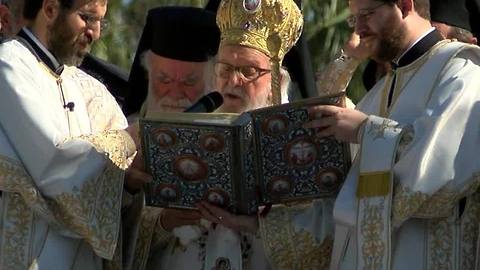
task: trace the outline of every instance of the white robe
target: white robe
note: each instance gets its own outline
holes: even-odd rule
[[[478,258],[478,233],[480,218],[480,197],[478,191],[480,183],[480,163],[477,158],[480,151],[480,88],[478,82],[480,75],[480,48],[473,46],[443,40],[410,65],[398,68],[392,106],[387,109],[386,102],[392,79],[391,73],[377,84],[356,107],[370,116],[362,131],[361,148],[344,185],[335,202],[334,215],[336,227],[332,269],[475,269]],[[465,197],[465,208],[459,203]]]
[[[66,67],[60,78],[53,73],[19,42],[9,41],[0,45],[0,189],[2,193],[0,201],[0,269],[103,269],[103,259],[112,260],[119,239],[124,170],[130,163],[135,151],[134,142],[124,130],[127,123],[114,99],[101,83],[74,67]],[[74,111],[65,110],[64,103],[74,102]]]
[[[259,236],[246,233],[239,234],[220,225],[214,227],[209,221],[202,220],[202,226],[183,226],[174,229],[173,233],[163,230],[160,221],[162,209],[154,207],[147,207],[142,210],[138,233],[136,238],[134,260],[131,269],[141,270],[146,269],[189,269],[215,269],[217,263],[224,262],[231,267],[226,269],[251,269],[266,270],[271,269],[264,252]]]

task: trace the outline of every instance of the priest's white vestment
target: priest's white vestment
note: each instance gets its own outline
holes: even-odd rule
[[[104,259],[111,260],[116,252],[120,235],[121,211],[124,171],[129,165],[136,149],[132,139],[124,130],[128,124],[116,102],[101,83],[74,67],[65,67],[61,75],[57,75],[35,56],[20,42],[13,40],[0,44],[0,191],[0,269],[104,269]],[[74,103],[73,109],[64,106],[69,103]]]
[[[478,81],[480,77],[480,51],[479,47],[446,40],[438,43],[412,63],[396,69],[396,83],[392,89],[393,73],[389,74],[370,91],[357,106],[358,110],[365,112],[369,117],[360,133],[360,148],[346,181],[337,198],[334,209],[335,229],[335,238],[331,269],[475,269],[478,262],[480,211],[480,163],[478,156],[480,149],[480,87]],[[391,90],[393,90],[391,107],[387,101]]]

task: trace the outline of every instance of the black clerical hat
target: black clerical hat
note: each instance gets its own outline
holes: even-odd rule
[[[471,31],[470,19],[470,15],[466,5],[466,0],[430,0],[430,6],[431,20],[437,22],[444,23],[448,25],[458,27],[466,30]]]
[[[146,73],[141,64],[141,57],[146,51],[150,50],[154,53],[161,56],[172,59],[191,62],[204,62],[216,54],[219,45],[220,33],[216,23],[216,14],[202,8],[188,7],[170,6],[151,9],[148,13],[145,26],[142,33],[131,69],[129,79],[129,83],[131,86],[131,91],[126,101],[126,114],[128,115],[138,111],[146,98],[148,90],[148,82]]]
[[[218,9],[219,5],[221,1],[222,0],[209,0],[205,6],[205,10],[208,10],[213,12],[216,13]]]
[[[194,62],[205,62],[210,57],[215,55],[218,49],[220,34],[216,22],[215,14],[200,8],[188,7],[163,7],[150,10],[148,15],[154,28],[152,35],[152,43],[150,49],[156,54],[165,57],[178,60]]]
[[[480,0],[466,0],[466,7],[469,12],[471,31],[475,37],[480,38]]]

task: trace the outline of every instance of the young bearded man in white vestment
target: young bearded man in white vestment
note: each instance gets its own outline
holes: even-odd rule
[[[424,0],[350,0],[350,8],[356,32],[362,41],[368,44],[373,59],[380,62],[392,61],[393,70],[373,87],[354,110],[329,106],[319,106],[311,110],[312,122],[307,126],[317,128],[317,136],[334,136],[339,140],[357,144],[359,148],[355,161],[335,202],[334,215],[336,224],[334,245],[331,269],[475,269],[478,258],[478,244],[480,197],[477,191],[480,181],[480,163],[476,157],[479,150],[480,90],[478,86],[480,52],[479,47],[444,39],[431,25],[427,18],[421,17],[416,8]]]
[[[15,39],[0,44],[0,106],[3,112],[0,116],[0,161],[1,165],[0,188],[1,192],[0,207],[1,219],[0,269],[103,269],[114,257],[118,260],[121,249],[120,235],[122,198],[124,183],[131,190],[137,190],[142,184],[143,172],[131,167],[126,177],[125,169],[130,166],[136,150],[135,141],[137,131],[135,127],[127,127],[126,120],[114,99],[102,84],[76,68],[88,51],[91,43],[99,38],[103,19],[107,6],[107,0],[50,0],[38,1],[26,0],[24,13],[28,23]]]

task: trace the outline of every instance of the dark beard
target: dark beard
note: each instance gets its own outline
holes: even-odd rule
[[[79,45],[79,40],[82,36],[77,36],[68,24],[66,19],[67,15],[66,12],[61,12],[49,30],[50,34],[50,37],[48,45],[50,50],[60,63],[63,64],[73,66],[78,66],[82,63],[84,56],[89,52],[89,47],[84,50],[80,50]]]
[[[392,31],[393,28],[385,27],[385,31],[382,32],[380,36],[383,37],[379,41],[378,46],[378,50],[375,59],[376,61],[385,62],[390,62],[394,60],[400,53],[403,48],[402,46],[402,42],[405,38],[406,34],[406,30],[400,27],[396,30]]]

